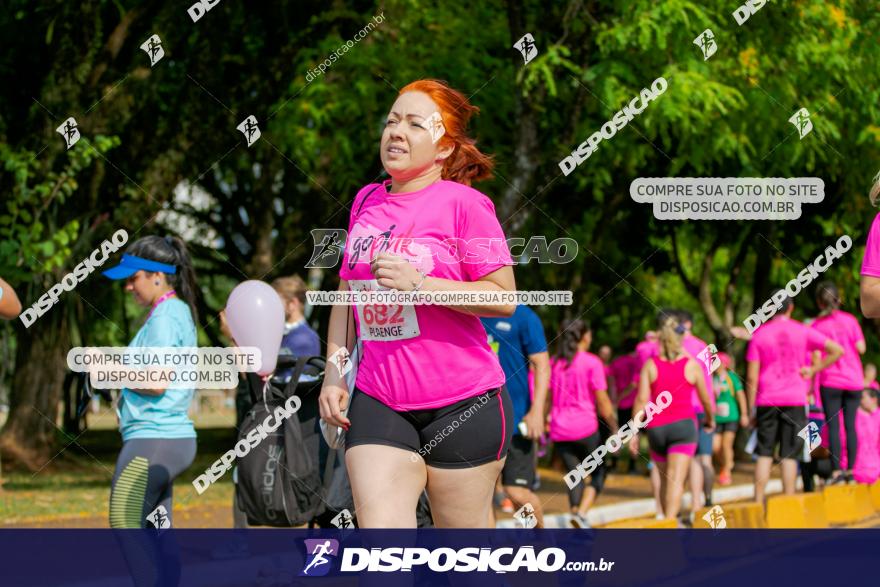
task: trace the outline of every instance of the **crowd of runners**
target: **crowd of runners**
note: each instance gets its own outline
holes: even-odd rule
[[[339,428],[358,526],[368,528],[416,527],[419,508],[427,499],[434,525],[441,527],[486,527],[494,525],[493,502],[528,511],[543,526],[541,500],[536,496],[538,457],[554,455],[575,482],[569,484],[570,522],[583,528],[610,472],[650,474],[659,516],[680,518],[684,489],[690,490],[692,511],[713,502],[713,486],[731,484],[738,437],[753,435],[746,444],[754,464],[754,497],[760,502],[777,462],[785,493],[796,492],[799,471],[806,492],[821,483],[874,482],[880,473],[876,369],[860,361],[867,348],[858,320],[843,309],[838,287],[827,281],[814,289],[818,315],[808,322],[793,319],[794,300],[783,294],[776,315],[750,336],[740,366],[734,361],[733,338],[708,343],[693,334],[694,316],[682,309],[656,309],[657,328],[613,351],[598,334],[575,307],[560,328],[542,324],[534,309],[510,304],[333,306],[324,338],[328,363],[318,401],[320,417],[329,430]],[[468,120],[478,111],[463,94],[436,80],[421,80],[403,87],[390,109],[378,149],[388,180],[363,186],[353,198],[338,290],[438,291],[471,293],[516,291],[514,267],[493,202],[470,184],[491,176],[493,162],[467,134]],[[142,526],[148,514],[161,505],[172,516],[172,481],[194,461],[197,434],[187,414],[193,389],[123,389],[117,407],[123,444],[114,475],[109,516],[114,527]],[[177,237],[148,236],[135,241],[105,277],[123,281],[137,303],[149,311],[131,346],[196,346],[198,284],[186,244]],[[293,354],[318,354],[321,345],[302,317],[304,285],[297,279],[274,283],[286,309],[284,347]],[[880,214],[871,228],[862,269],[861,306],[866,317],[880,317]],[[438,249],[452,240],[462,248],[452,261]],[[0,280],[6,317],[15,292]],[[355,377],[350,384],[345,376],[356,355]]]
[[[746,345],[743,369],[737,369],[732,353],[721,352],[692,333],[693,317],[687,310],[663,309],[658,312],[657,330],[648,331],[641,342],[630,341],[616,357],[609,345],[600,345],[597,355],[589,352],[594,337],[588,324],[581,320],[566,322],[557,334],[558,350],[550,360],[549,394],[539,393],[541,377],[536,377],[533,391],[517,381],[514,369],[542,371],[543,331],[536,313],[520,306],[505,331],[514,333],[506,339],[499,336],[499,319],[485,320],[491,341],[496,341],[511,397],[524,405],[519,414],[546,403],[546,435],[539,436],[550,465],[568,472],[588,465],[587,457],[603,444],[610,448],[596,467],[593,462],[583,480],[569,486],[570,522],[574,527],[587,527],[587,514],[610,473],[650,475],[659,517],[679,518],[686,526],[693,516],[680,514],[684,490],[691,490],[690,513],[712,503],[712,487],[731,485],[738,447],[745,462],[754,462],[754,496],[759,503],[765,499],[765,487],[777,462],[785,493],[795,493],[799,472],[804,492],[822,485],[851,482],[874,483],[880,476],[880,417],[876,365],[860,362],[867,345],[856,317],[842,310],[838,288],[828,281],[816,286],[817,317],[800,322],[792,318],[794,303],[786,297],[777,316],[753,333]],[[522,488],[535,489],[535,441],[515,433],[502,478],[505,496],[498,495],[495,503],[510,512],[528,502],[542,525],[540,499]],[[628,434],[628,442],[606,443],[607,439],[638,414],[635,422],[646,420],[642,434]],[[672,394],[666,406],[656,414],[644,415],[647,402],[658,402],[663,391]],[[530,347],[517,348],[516,340],[527,340]],[[529,337],[517,333],[531,324]],[[519,365],[512,363],[511,356],[519,357]]]

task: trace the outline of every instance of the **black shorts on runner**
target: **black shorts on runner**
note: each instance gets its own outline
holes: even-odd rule
[[[715,433],[720,434],[726,432],[736,432],[739,426],[738,421],[729,421],[731,422],[717,423],[715,425]]]
[[[516,433],[511,441],[506,461],[502,471],[502,485],[524,487],[530,489],[534,483],[536,471],[535,452],[535,441]]]
[[[807,418],[805,406],[758,406],[756,410],[757,422],[757,446],[755,454],[765,457],[774,457],[774,448],[778,442],[780,445],[779,458],[800,459],[803,451],[803,440],[798,434],[807,424]]]
[[[669,453],[677,453],[692,457],[696,453],[698,438],[696,419],[686,418],[664,425],[647,428],[647,433],[651,459],[657,462],[666,462]]]
[[[511,400],[505,388],[496,388],[446,406],[438,408],[397,412],[364,392],[356,388],[352,396],[348,417],[352,423],[346,434],[345,445],[347,450],[360,444],[376,444],[396,447],[419,454],[430,467],[453,469],[473,467],[504,458],[507,454],[513,432],[513,413]]]

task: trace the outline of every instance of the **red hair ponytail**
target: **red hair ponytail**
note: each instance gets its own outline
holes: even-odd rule
[[[429,79],[414,81],[401,89],[398,95],[413,91],[425,93],[438,105],[445,130],[440,142],[453,147],[453,153],[445,160],[441,178],[471,186],[471,182],[491,178],[494,165],[493,158],[481,152],[476,146],[476,141],[467,135],[467,125],[472,115],[479,112],[479,108],[470,104],[466,96],[460,92],[451,88],[444,81]]]

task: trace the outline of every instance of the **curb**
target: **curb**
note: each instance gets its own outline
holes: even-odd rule
[[[655,516],[657,512],[653,498],[647,498],[592,508],[587,515],[588,524],[593,527],[628,519]],[[754,484],[743,484],[741,485],[712,489],[713,504],[726,503],[754,498]],[[544,515],[544,528],[572,528],[569,524],[570,514],[566,513]],[[765,492],[768,496],[782,492],[782,481],[778,479],[770,479],[767,484]],[[517,520],[501,520],[496,523],[496,528],[518,528]],[[688,492],[683,495],[682,502],[682,510],[690,509],[692,495]],[[800,487],[800,478],[797,485]]]

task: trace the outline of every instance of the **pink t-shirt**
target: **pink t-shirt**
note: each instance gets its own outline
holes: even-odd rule
[[[644,340],[637,344],[635,351],[638,361],[639,371],[649,358],[659,356],[659,344],[656,340],[652,341]]]
[[[869,231],[861,269],[861,275],[876,277],[880,277],[880,214],[878,214],[873,221]]]
[[[863,370],[859,352],[855,345],[860,342],[864,343],[864,336],[858,320],[851,314],[838,310],[834,310],[827,316],[816,318],[810,326],[841,345],[844,349],[844,355],[826,368],[818,373],[819,382],[821,386],[846,390],[863,390]]]
[[[779,316],[762,325],[754,332],[746,353],[746,361],[760,361],[757,393],[755,402],[757,406],[785,406],[806,405],[809,382],[801,376],[800,370],[805,364],[805,358],[812,350],[823,350],[827,337],[818,331],[790,318]]]
[[[668,406],[653,417],[645,428],[652,428],[667,425],[685,419],[693,419],[696,415],[691,399],[695,391],[695,386],[686,380],[685,370],[689,357],[683,356],[674,362],[670,362],[662,359],[658,356],[651,359],[657,368],[657,378],[651,385],[651,401],[656,404],[658,396],[664,391],[668,391],[672,395],[672,400]]]
[[[709,370],[709,366],[699,359],[698,355],[709,345],[691,333],[686,333],[682,340],[682,345],[686,353],[698,363],[700,364],[703,371],[706,388],[712,406],[713,414],[715,411],[715,396],[713,392],[712,374]],[[695,386],[692,398],[692,402],[694,409],[697,414],[702,414],[704,410]]]
[[[625,388],[635,381],[638,375],[640,366],[637,357],[627,354],[618,357],[611,362],[609,368],[615,383],[618,408],[632,408],[638,390],[634,388],[628,393],[623,395]]]
[[[854,479],[858,482],[872,484],[880,477],[880,408],[871,413],[859,408],[856,415],[856,430],[858,442],[856,461],[852,471]]]
[[[868,388],[876,390],[880,390],[880,384],[877,380],[873,380],[868,386]]]
[[[361,189],[354,199],[340,277],[348,281],[351,290],[380,289],[370,270],[369,262],[384,249],[398,254],[433,277],[459,281],[472,282],[502,267],[513,263],[491,199],[474,189],[452,181],[442,180],[415,192],[388,194],[390,180],[364,198],[378,184],[371,184]],[[477,316],[461,313],[439,305],[355,305],[358,335],[363,342],[364,355],[358,367],[356,387],[397,411],[443,407],[503,385],[505,378],[497,357],[488,344],[485,330]],[[457,252],[450,248],[450,242],[457,244]]]
[[[551,371],[550,389],[552,394],[552,406],[550,416],[550,438],[554,441],[571,441],[583,439],[595,433],[598,429],[598,423],[596,403],[596,390],[607,390],[607,385],[601,360],[597,355],[587,352],[577,352],[568,366],[562,359],[554,359]]]

